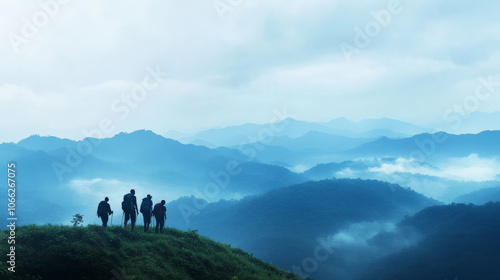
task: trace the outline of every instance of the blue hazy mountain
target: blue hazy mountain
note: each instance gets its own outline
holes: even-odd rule
[[[328,180],[317,182],[310,182],[274,190],[259,196],[246,198],[239,201],[223,201],[209,204],[201,209],[195,208],[194,203],[203,203],[193,198],[182,198],[168,204],[169,219],[167,224],[181,229],[196,228],[203,234],[222,242],[228,242],[235,246],[246,250],[258,257],[275,264],[284,269],[290,269],[295,264],[300,264],[304,258],[311,256],[318,243],[317,238],[324,237],[331,243],[331,237],[350,225],[368,222],[387,223],[397,221],[406,215],[410,215],[428,206],[438,204],[435,200],[429,199],[411,190],[395,185],[377,181],[363,180],[349,180]],[[349,270],[349,266],[341,255],[333,254],[311,277],[315,279],[338,279],[339,270]],[[349,244],[339,244],[346,248]]]
[[[317,132],[353,138],[377,138],[383,136],[398,138],[411,136],[420,133],[429,132],[433,132],[433,129],[424,128],[408,123],[385,118],[365,120],[358,122],[353,122],[343,118],[324,123],[300,121],[290,118],[288,118],[274,124],[246,124],[203,131],[188,137],[182,137],[180,133],[171,134],[178,137],[178,140],[184,143],[206,143],[215,146],[237,146],[245,143],[261,141],[262,138],[269,137],[273,138],[286,136],[290,138],[297,138],[311,132]]]
[[[500,187],[494,187],[492,188],[486,188],[476,191],[457,197],[454,201],[457,203],[473,203],[471,204],[481,205],[490,202],[496,202],[500,201]]]
[[[494,156],[500,154],[500,146],[498,142],[500,139],[500,131],[484,131],[477,134],[468,134],[456,135],[439,132],[434,134],[420,134],[409,138],[399,139],[392,139],[384,137],[369,143],[364,144],[356,148],[344,152],[344,156],[357,157],[408,157],[417,153],[431,157],[464,157],[472,154],[476,154],[480,156]]]
[[[471,181],[453,177],[442,170],[432,165],[425,162],[413,161],[397,158],[367,158],[347,161],[319,164],[301,174],[312,180],[321,180],[335,178],[357,178],[379,180],[400,185],[404,187],[409,187],[418,192],[432,198],[448,203],[454,202],[457,197],[477,190],[499,186],[500,180]]]
[[[350,121],[345,118],[338,118],[322,124],[328,127],[338,130],[343,130],[360,133],[372,132],[375,137],[385,136],[389,137],[406,136],[410,136],[423,133],[424,132],[432,132],[434,129],[424,128],[411,123],[387,118],[373,119],[368,119],[357,122]]]
[[[439,131],[445,131],[454,134],[462,134],[479,133],[486,130],[500,130],[500,111],[495,112],[486,113],[484,112],[474,112],[467,114],[463,116],[458,113],[451,114],[448,118],[446,122],[436,123],[429,125]]]
[[[224,171],[228,162],[233,161],[237,162],[243,171],[233,178],[231,183],[236,186],[242,191],[252,192],[250,185],[262,188],[256,181],[265,181],[266,175],[262,176],[254,182],[248,178],[249,174],[269,171],[270,177],[276,178],[275,182],[282,186],[299,181],[300,176],[292,173],[283,168],[245,161],[247,160],[239,151],[226,148],[210,149],[203,146],[185,145],[173,140],[165,138],[150,131],[138,131],[131,133],[121,133],[111,138],[105,139],[86,139],[82,141],[64,141],[65,147],[48,152],[59,160],[57,161],[65,164],[65,158],[68,154],[87,150],[86,146],[90,144],[91,154],[82,156],[82,162],[93,161],[84,168],[77,168],[68,176],[69,180],[74,177],[97,178],[118,178],[128,180],[132,179],[166,183],[177,183],[187,186],[193,183],[210,182],[209,172],[215,172]],[[37,138],[42,142],[49,138]],[[266,182],[268,186],[275,183]]]
[[[57,137],[51,136],[46,136],[34,135],[29,137],[18,142],[16,146],[35,151],[39,150],[43,151],[48,152],[59,149],[65,148],[67,146],[75,145],[75,141],[67,139],[62,139]]]
[[[5,143],[0,145],[0,154],[5,167],[9,160],[15,160],[19,174],[18,196],[20,200],[19,214],[23,217],[22,223],[53,223],[68,222],[73,214],[84,211],[87,216],[95,212],[94,206],[105,196],[118,195],[110,198],[114,209],[118,210],[121,197],[133,187],[137,188],[138,195],[142,196],[148,192],[165,194],[164,199],[172,200],[181,195],[204,193],[206,188],[218,188],[216,196],[209,192],[206,196],[212,200],[258,194],[277,188],[305,181],[305,177],[282,167],[248,161],[239,151],[226,148],[211,149],[201,146],[185,145],[173,140],[162,137],[149,131],[138,131],[131,133],[122,133],[108,139],[86,139],[81,141],[61,140],[51,137],[31,137],[17,144]],[[6,179],[6,174],[2,173],[0,179]],[[229,175],[229,169],[235,173]],[[6,198],[6,192],[1,198]]]
[[[5,172],[0,172],[0,180],[7,182],[7,165],[12,162],[15,163],[16,199],[16,212],[22,224],[35,223],[44,223],[50,221],[62,221],[66,212],[59,210],[65,208],[66,203],[65,199],[70,198],[73,194],[68,194],[64,188],[59,182],[51,166],[54,161],[58,160],[56,157],[52,156],[41,150],[30,150],[23,148],[11,143],[0,144],[0,161],[2,166],[5,166]],[[0,199],[7,201],[7,192],[0,194]],[[1,217],[8,215],[6,211]]]
[[[291,151],[298,152],[305,152],[329,154],[351,149],[359,146],[362,144],[373,141],[375,139],[367,138],[352,138],[338,135],[334,135],[321,132],[311,131],[299,137],[293,138],[286,136],[276,138],[268,145],[273,146],[281,146]]]
[[[353,138],[320,132],[312,131],[296,138],[292,138],[288,136],[283,136],[274,138],[267,144],[259,142],[250,143],[240,146],[231,147],[243,151],[243,153],[253,157],[260,162],[278,165],[294,169],[297,166],[313,166],[321,162],[330,161],[336,159],[336,154],[342,151],[353,148],[365,143],[374,140],[370,138]]]
[[[458,279],[491,280],[500,279],[500,270],[498,266],[500,259],[500,241],[498,237],[500,233],[500,203],[489,203],[482,206],[459,204],[431,207],[423,210],[412,217],[406,219],[399,224],[400,232],[393,234],[382,234],[371,241],[373,243],[389,243],[393,240],[403,237],[414,230],[419,237],[417,244],[374,263],[371,266],[359,280],[389,280],[406,279],[410,280],[429,279]]]
[[[249,143],[258,141],[262,137],[267,137],[270,135],[273,137],[287,136],[295,138],[303,135],[310,131],[327,132],[331,130],[331,129],[316,123],[295,120],[291,118],[288,118],[275,124],[254,124],[250,123],[222,128],[206,130],[196,134],[190,137],[179,139],[182,143],[190,143],[194,141],[204,141],[217,146],[237,146],[243,143]]]

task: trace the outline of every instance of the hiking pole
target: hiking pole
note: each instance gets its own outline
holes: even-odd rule
[[[113,224],[113,214],[111,214],[111,227]]]

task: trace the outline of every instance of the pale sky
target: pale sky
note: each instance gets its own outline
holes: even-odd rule
[[[491,0],[479,1],[410,1],[378,0],[346,1],[324,0],[203,0],[143,0],[139,1],[53,0],[31,1],[1,0],[0,8],[0,141],[17,141],[30,135],[37,134],[82,139],[88,130],[96,131],[101,123],[102,136],[108,137],[118,132],[149,129],[161,134],[171,130],[190,131],[250,122],[265,123],[275,118],[274,110],[285,111],[298,120],[323,121],[343,116],[353,120],[386,117],[422,124],[442,121],[446,112],[464,104],[471,111],[489,112],[500,111],[500,2]],[[489,89],[479,81],[480,76],[491,81]]]

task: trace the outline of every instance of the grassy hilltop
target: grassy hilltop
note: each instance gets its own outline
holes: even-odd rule
[[[170,228],[166,229],[162,235],[141,233],[142,228],[138,227],[134,233],[117,226],[105,229],[99,226],[90,225],[86,227],[55,226],[49,225],[44,226],[30,225],[16,228],[16,273],[7,272],[7,252],[1,251],[0,279],[90,279],[94,280],[101,279],[133,280],[152,279],[221,279],[234,280],[257,279],[300,279],[293,274],[278,269],[274,266],[253,257],[241,249],[232,248],[228,245],[215,242],[193,231],[186,232]],[[0,231],[0,241],[6,251],[8,231]]]

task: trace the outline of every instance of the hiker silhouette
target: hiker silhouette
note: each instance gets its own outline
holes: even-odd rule
[[[109,215],[113,214],[113,212],[110,207],[109,202],[108,204],[109,198],[107,197],[105,197],[104,201],[101,201],[98,206],[97,212],[97,216],[101,218],[103,226],[103,227],[107,227],[107,223],[109,218]]]
[[[152,199],[152,197],[149,193],[147,196],[148,197],[143,198],[140,208],[140,212],[143,214],[144,226],[144,232],[148,232],[149,231],[149,227],[151,222],[152,210],[153,203],[151,199]]]
[[[166,218],[167,220],[166,213],[167,210],[165,206],[165,200],[162,200],[161,203],[157,203],[155,206],[151,215],[154,215],[156,220],[156,224],[155,233],[158,233],[158,227],[160,227],[160,233],[162,233],[165,223]]]
[[[135,190],[131,188],[130,193],[129,193],[125,195],[124,196],[122,204],[122,209],[124,212],[125,216],[124,227],[126,228],[129,218],[131,221],[131,231],[133,231],[135,226],[136,220],[136,218],[139,212],[138,213],[137,201],[135,195]]]

